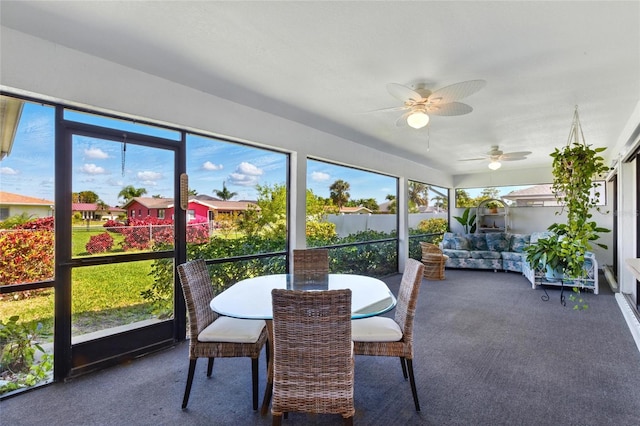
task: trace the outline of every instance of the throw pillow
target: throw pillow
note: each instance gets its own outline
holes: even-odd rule
[[[454,240],[455,248],[457,250],[468,250],[470,249],[469,240],[466,238],[462,236],[456,236],[452,239]]]
[[[470,243],[470,250],[485,251],[489,250],[487,244],[486,238],[486,234],[467,234],[466,236]]]
[[[530,240],[530,234],[512,234],[510,241],[510,252],[516,252],[520,253],[524,252],[525,248],[528,247]]]
[[[508,251],[509,247],[509,242],[508,242],[504,233],[487,233],[486,238],[489,251],[495,251],[499,252]]]
[[[454,234],[450,232],[446,232],[443,236],[442,244],[442,248],[445,249],[455,249],[455,244],[453,240],[454,236]]]

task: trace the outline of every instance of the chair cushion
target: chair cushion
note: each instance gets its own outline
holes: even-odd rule
[[[509,251],[514,252],[521,253],[525,251],[526,247],[528,247],[530,240],[530,234],[511,234]]]
[[[264,320],[252,320],[232,318],[232,317],[221,316],[202,331],[198,336],[198,341],[203,342],[216,342],[239,343],[255,343],[258,339],[265,325]]]
[[[367,318],[352,320],[352,341],[371,342],[392,342],[401,340],[403,335],[399,326],[392,318],[376,316]]]

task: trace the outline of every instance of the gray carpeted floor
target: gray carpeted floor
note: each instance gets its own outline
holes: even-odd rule
[[[415,367],[422,412],[415,412],[409,385],[402,377],[399,360],[394,358],[360,357],[356,358],[356,425],[417,424],[434,425],[636,425],[640,420],[640,355],[612,294],[603,280],[601,295],[585,295],[590,308],[579,313],[559,304],[559,288],[548,288],[550,301],[542,301],[543,290],[531,290],[527,280],[519,274],[487,271],[448,270],[446,281],[423,281],[415,327]],[[251,409],[250,384],[250,363],[248,359],[220,359],[215,362],[213,378],[206,380],[204,360],[199,361],[188,410],[180,410],[187,369],[187,342],[171,349],[64,383],[54,384],[0,402],[0,422],[4,425],[175,425],[266,425],[271,423],[271,416],[262,417]],[[337,416],[313,416],[291,413],[285,424],[342,424]],[[399,281],[397,275],[386,280],[395,294]],[[261,362],[261,397],[264,384],[264,356]]]

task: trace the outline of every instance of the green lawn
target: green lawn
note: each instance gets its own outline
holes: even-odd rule
[[[151,306],[140,296],[140,292],[149,288],[153,282],[153,278],[150,274],[152,261],[141,261],[74,268],[72,280],[72,313],[73,335],[78,335],[114,326],[121,325],[153,317]],[[45,289],[32,292],[4,295],[0,302],[0,318],[5,319],[15,315],[19,316],[21,322],[40,322],[43,326],[41,333],[46,340],[53,340],[54,289]],[[86,251],[85,246],[91,236],[106,232],[102,230],[87,230],[80,227],[74,227],[72,240],[73,256],[90,256]],[[118,243],[123,240],[120,234],[110,233],[114,238],[114,253],[122,252]]]

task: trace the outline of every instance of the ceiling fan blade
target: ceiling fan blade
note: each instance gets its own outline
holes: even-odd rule
[[[407,122],[407,117],[414,111],[408,111],[402,115],[397,119],[395,124],[396,124],[397,127],[404,127],[408,125]]]
[[[384,112],[389,112],[400,111],[405,110],[411,108],[407,106],[398,106],[396,107],[391,107],[373,110],[361,112],[363,114],[373,113]]]
[[[508,152],[503,154],[503,156],[508,157],[525,157],[531,154],[533,152],[529,151],[521,151],[519,152]]]
[[[472,107],[466,104],[457,102],[451,102],[446,104],[436,105],[427,105],[426,109],[429,114],[437,115],[442,116],[451,116],[462,115],[467,114],[473,111]]]
[[[475,161],[486,160],[489,158],[487,157],[479,157],[477,158],[460,159],[457,161]]]
[[[419,93],[408,87],[400,84],[394,83],[390,83],[386,86],[388,91],[392,96],[401,101],[405,102],[410,99],[415,101],[419,101],[423,99],[423,98]]]
[[[524,156],[519,157],[509,156],[504,156],[500,158],[499,161],[515,161],[524,160],[528,158]]]
[[[486,84],[486,80],[471,80],[450,85],[437,90],[429,96],[429,102],[437,103],[450,103],[462,99],[471,95],[482,89]]]

